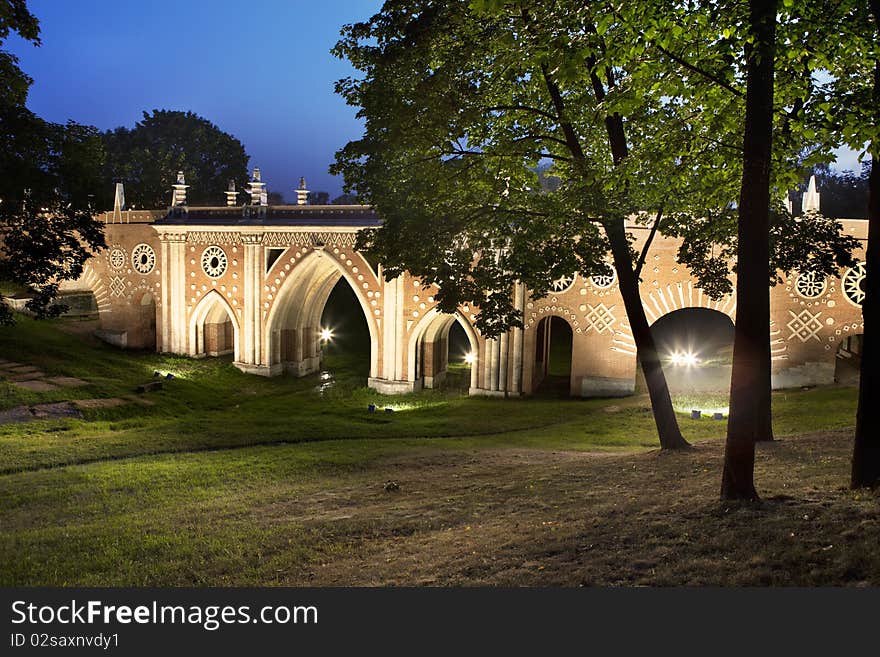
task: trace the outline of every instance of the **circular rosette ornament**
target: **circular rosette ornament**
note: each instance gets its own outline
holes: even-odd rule
[[[811,271],[800,273],[797,277],[795,284],[795,288],[798,294],[803,297],[809,299],[814,299],[823,295],[827,289],[827,282],[825,276],[817,272]]]
[[[859,262],[855,267],[848,269],[843,278],[843,290],[846,297],[851,303],[857,306],[861,306],[865,296],[865,262]]]
[[[132,251],[131,260],[133,268],[141,274],[149,274],[155,266],[156,256],[152,247],[147,244],[141,243],[136,246]]]
[[[228,259],[223,249],[218,246],[210,246],[204,250],[201,259],[202,268],[206,275],[212,278],[219,278],[226,272],[228,264]]]

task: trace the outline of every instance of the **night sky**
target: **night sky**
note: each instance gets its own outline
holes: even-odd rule
[[[241,140],[251,158],[249,167],[260,166],[270,191],[282,192],[289,201],[300,176],[306,177],[310,191],[328,191],[332,198],[341,193],[342,181],[326,172],[336,150],[362,133],[353,109],[333,92],[334,81],[352,73],[350,66],[329,54],[343,24],[364,20],[381,8],[382,0],[176,0],[125,1],[113,0],[29,0],[28,6],[41,22],[42,47],[36,48],[12,36],[3,47],[20,56],[22,69],[34,79],[29,101],[30,109],[47,120],[61,123],[70,119],[105,130],[121,126],[132,127],[146,109],[192,110]],[[858,169],[854,154],[846,151],[837,167]]]
[[[355,111],[333,92],[334,81],[352,73],[350,66],[329,54],[342,25],[366,19],[381,8],[381,0],[254,0],[250,2],[227,0],[158,0],[127,2],[116,0],[29,0],[27,5],[40,22],[42,46],[34,47],[13,36],[2,46],[20,57],[21,68],[34,79],[28,105],[38,116],[56,122],[75,121],[105,129],[132,127],[146,109],[191,110],[241,140],[251,158],[249,167],[259,166],[270,190],[282,192],[289,201],[300,176],[305,176],[311,191],[327,191],[334,197],[341,193],[342,181],[326,172],[336,150],[361,134],[362,126],[354,117]]]

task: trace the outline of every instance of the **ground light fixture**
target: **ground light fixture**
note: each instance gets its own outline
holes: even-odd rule
[[[322,328],[320,332],[320,338],[322,342],[328,342],[333,338],[333,333],[331,329],[327,328]]]
[[[475,362],[476,358],[475,353],[474,355],[471,351],[464,356],[464,362],[469,365],[471,365]]]

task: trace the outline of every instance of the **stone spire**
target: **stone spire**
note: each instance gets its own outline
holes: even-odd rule
[[[812,175],[810,179],[807,191],[804,194],[802,201],[802,210],[804,213],[811,212],[820,212],[820,195],[817,189],[815,175]]]
[[[790,197],[790,193],[788,191],[784,191],[782,199],[784,206],[789,214],[793,214],[793,204]]]
[[[229,208],[237,205],[237,198],[240,193],[236,190],[235,179],[230,179],[228,184],[228,188],[226,192],[226,204]]]
[[[120,223],[122,222],[122,211],[125,210],[125,206],[124,187],[122,182],[117,182],[115,185],[115,191],[113,213],[113,221]]]
[[[251,198],[251,205],[258,206],[263,206],[267,205],[267,198],[266,183],[261,181],[261,173],[259,168],[254,168],[252,178],[249,184],[248,192]]]
[[[183,171],[177,171],[177,183],[172,186],[172,196],[171,207],[185,207],[187,203],[186,197],[188,185],[186,185]]]
[[[301,177],[300,179],[298,188],[296,190],[296,205],[306,205],[308,202],[309,191],[307,188],[306,182],[304,177]]]

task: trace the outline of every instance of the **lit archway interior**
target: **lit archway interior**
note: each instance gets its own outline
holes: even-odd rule
[[[192,317],[191,328],[191,354],[195,356],[209,356],[214,357],[232,354],[234,359],[238,360],[238,328],[231,309],[219,293],[212,291],[207,294],[198,305]]]
[[[694,392],[725,392],[729,391],[734,334],[734,324],[729,316],[719,311],[701,307],[693,307],[676,310],[659,318],[650,328],[660,355],[670,390],[674,394],[684,394]]]
[[[568,321],[561,317],[553,315],[542,319],[536,327],[535,362],[534,373],[535,380],[534,391],[540,393],[567,396],[571,395],[571,384],[573,341],[573,331]]]
[[[362,378],[373,376],[376,369],[378,337],[372,324],[367,320],[369,310],[343,271],[329,254],[315,253],[302,261],[286,279],[267,321],[267,356],[270,364],[296,376],[304,376],[321,370],[323,355],[327,355],[336,366],[355,373]]]
[[[415,381],[418,387],[431,388],[442,388],[466,393],[477,385],[477,368],[479,360],[479,344],[476,333],[472,327],[458,315],[443,314],[435,310],[426,314],[413,329],[408,358],[410,380]]]

